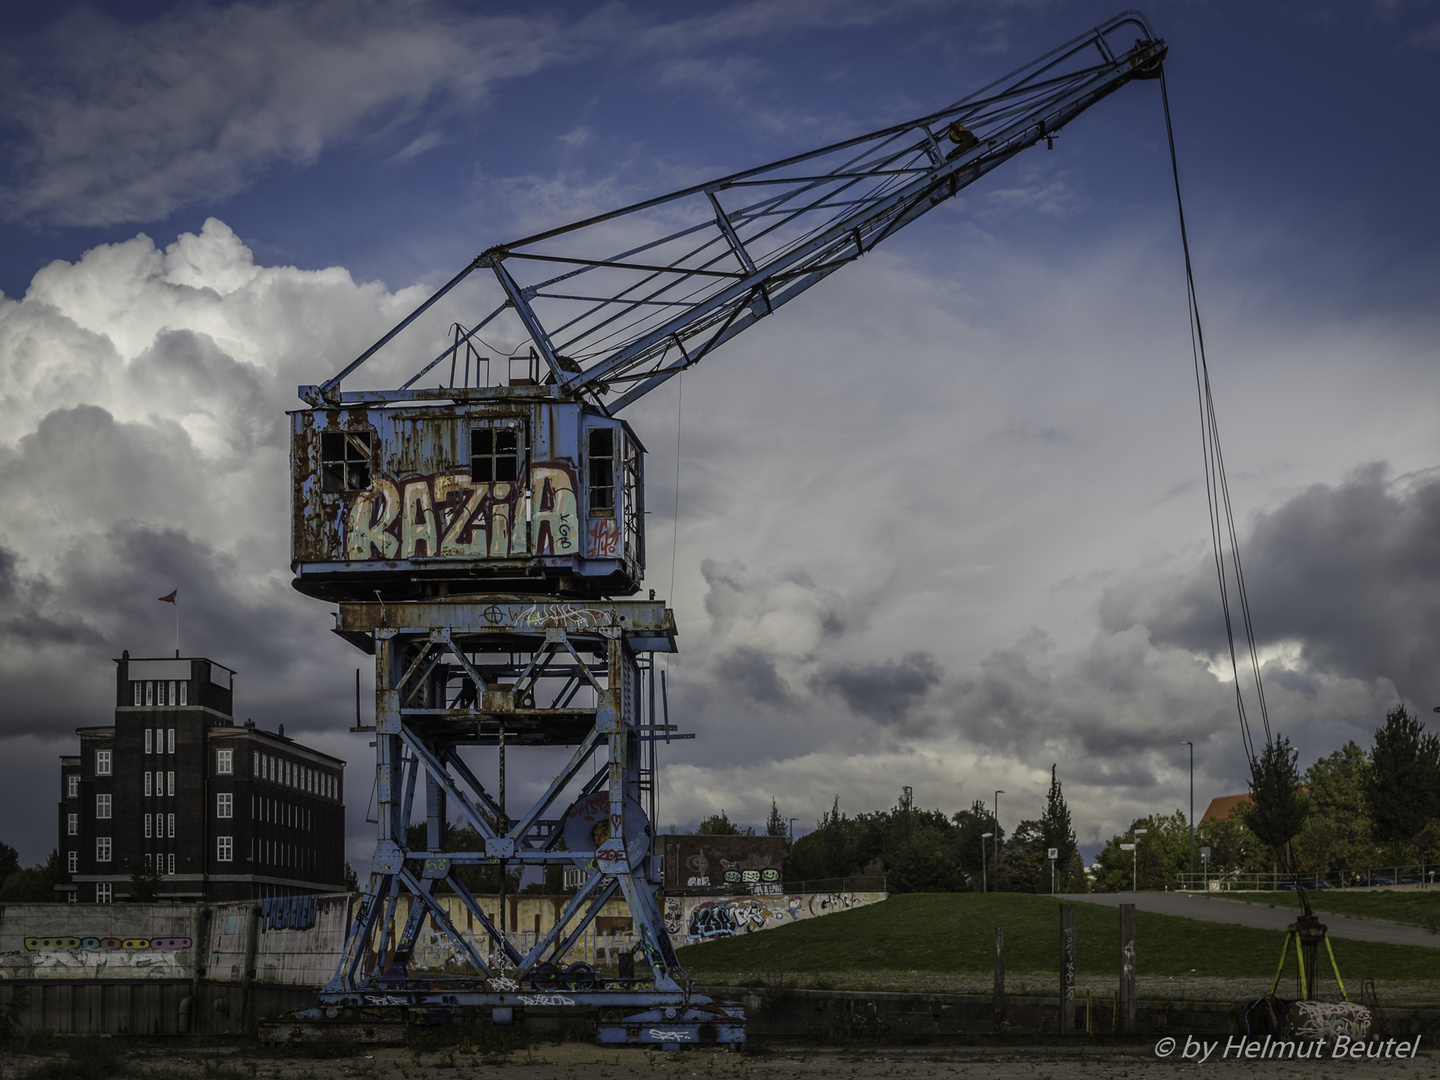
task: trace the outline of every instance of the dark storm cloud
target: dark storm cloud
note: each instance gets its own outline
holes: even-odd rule
[[[1428,707],[1440,698],[1440,569],[1440,471],[1386,482],[1382,465],[1371,465],[1337,486],[1315,485],[1259,516],[1241,548],[1255,629],[1261,644],[1289,643],[1298,647],[1302,671],[1295,675],[1297,689],[1314,688],[1303,676],[1313,673],[1370,681],[1383,678],[1393,683],[1400,696]],[[1164,583],[1137,581],[1108,592],[1101,603],[1102,624],[1113,631],[1143,623],[1157,642],[1220,656],[1225,648],[1213,567],[1207,563],[1183,580]]]
[[[851,711],[889,725],[899,724],[906,720],[912,711],[942,679],[942,668],[932,654],[917,650],[899,660],[889,659],[879,662],[828,665],[809,681],[814,691],[840,697]]]
[[[727,691],[764,704],[787,708],[793,707],[795,702],[788,683],[778,672],[773,658],[757,648],[742,646],[718,656],[713,666],[714,676]]]

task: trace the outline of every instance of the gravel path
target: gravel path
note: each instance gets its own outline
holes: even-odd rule
[[[1114,907],[1132,902],[1140,911],[1282,931],[1293,921],[1297,912],[1293,909],[1211,897],[1190,893],[1145,892],[1108,894],[1064,894],[1061,898],[1066,901]],[[1440,949],[1440,937],[1425,927],[1369,919],[1360,919],[1327,913],[1319,913],[1330,937]]]

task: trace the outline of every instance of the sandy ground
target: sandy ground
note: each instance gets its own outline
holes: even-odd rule
[[[906,1052],[764,1051],[743,1054],[697,1050],[669,1053],[640,1050],[608,1050],[581,1044],[564,1044],[517,1052],[503,1058],[452,1050],[417,1055],[406,1049],[379,1048],[343,1059],[256,1059],[233,1053],[207,1055],[151,1053],[129,1061],[126,1075],[155,1080],[202,1078],[217,1080],[453,1080],[472,1077],[504,1077],[508,1080],[688,1080],[692,1078],[747,1080],[809,1080],[813,1078],[926,1078],[964,1075],[971,1080],[1055,1080],[1069,1076],[1103,1080],[1169,1080],[1200,1075],[1226,1080],[1231,1077],[1304,1078],[1432,1080],[1440,1076],[1440,1056],[1422,1047],[1417,1057],[1400,1060],[1332,1060],[1293,1062],[1213,1059],[1203,1065],[1159,1058],[1152,1046],[1102,1053],[1068,1053],[1049,1048],[996,1050],[928,1048]],[[0,1076],[12,1080],[41,1064],[39,1058],[0,1058]]]

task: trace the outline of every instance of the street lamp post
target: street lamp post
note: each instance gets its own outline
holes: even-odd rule
[[[794,821],[799,819],[796,817],[792,817],[788,819],[789,823],[789,841],[793,846],[794,840],[794,834],[793,829]]]
[[[995,840],[994,838],[995,859],[997,870],[997,892],[998,890],[999,848],[1001,830],[998,815],[998,796],[1005,793],[1004,790],[996,790],[994,800]]]
[[[1189,887],[1193,889],[1193,879],[1195,860],[1194,835],[1194,788],[1193,784],[1194,774],[1193,770],[1194,760],[1193,741],[1183,740],[1181,744],[1189,746],[1189,767],[1190,792],[1189,805],[1190,847],[1189,872]]]
[[[1135,839],[1132,849],[1132,891],[1138,892],[1138,840],[1140,836],[1145,834],[1149,830],[1141,828],[1137,828],[1132,831]]]
[[[982,854],[982,893],[988,892],[988,886],[986,878],[986,846],[984,841],[991,838],[995,834],[987,832],[982,834],[981,838],[982,840],[981,848]]]

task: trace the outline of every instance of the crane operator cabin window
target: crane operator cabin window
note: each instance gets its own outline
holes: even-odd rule
[[[471,478],[474,483],[514,482],[518,479],[520,448],[519,433],[513,429],[476,428],[471,430]]]
[[[613,517],[615,504],[614,431],[608,428],[590,429],[588,440],[589,492],[589,506],[591,515]]]
[[[370,486],[371,438],[369,432],[321,432],[321,487],[323,492],[340,492],[364,490]]]

